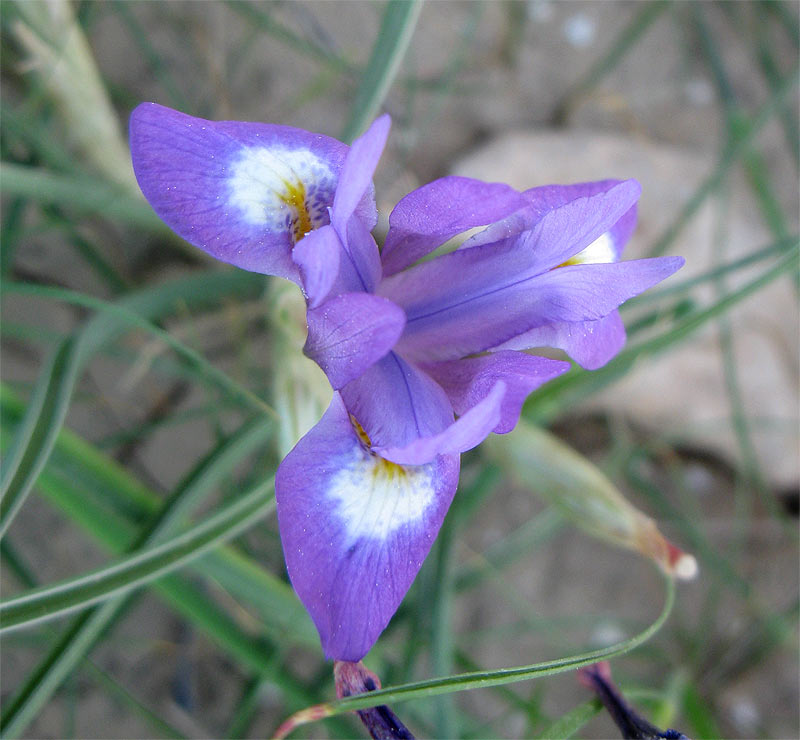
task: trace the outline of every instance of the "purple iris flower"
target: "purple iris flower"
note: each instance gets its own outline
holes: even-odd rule
[[[569,368],[569,364],[519,351],[540,346],[559,347],[588,369],[601,366],[619,350],[625,338],[617,306],[677,271],[683,261],[674,257],[622,262],[618,259],[635,223],[640,186],[633,180],[535,188],[521,194],[508,186],[446,176],[408,194],[391,212],[385,246],[379,250],[371,234],[376,219],[371,179],[388,135],[389,119],[383,115],[349,148],[334,140],[288,127],[199,120],[153,104],[142,104],[131,115],[131,140],[134,168],[142,190],[158,214],[179,234],[216,257],[250,270],[287,277],[302,286],[308,305],[306,354],[324,370],[335,392],[328,411],[283,460],[275,476],[279,525],[290,581],[317,625],[326,657],[357,662],[368,652],[397,609],[431,547],[457,487],[460,455],[490,434],[512,431],[528,393]],[[453,251],[419,262],[451,239],[477,227],[486,227]]]

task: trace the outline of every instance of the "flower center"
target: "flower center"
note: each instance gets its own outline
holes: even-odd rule
[[[374,465],[372,468],[372,475],[374,480],[381,478],[389,482],[401,481],[406,478],[407,474],[406,468],[398,464],[385,459],[377,455],[371,451],[371,439],[355,417],[351,414],[350,419],[354,429],[362,445],[365,449],[374,459]]]
[[[291,229],[293,240],[295,244],[314,228],[306,203],[306,189],[302,182],[298,181],[294,183],[288,182],[284,182],[285,188],[285,192],[279,196],[283,203],[287,205],[294,215],[291,219]]]
[[[310,231],[329,223],[328,207],[332,205],[337,180],[327,163],[309,149],[286,149],[279,147],[245,147],[233,162],[228,173],[229,204],[237,209],[245,222],[271,233],[283,233],[293,246]]]

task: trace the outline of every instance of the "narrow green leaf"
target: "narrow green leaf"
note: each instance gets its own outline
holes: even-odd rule
[[[675,602],[675,582],[670,578],[664,576],[665,590],[665,602],[661,613],[652,624],[636,636],[606,648],[546,662],[504,669],[479,671],[425,680],[348,697],[313,708],[314,711],[304,710],[293,718],[293,726],[344,713],[383,704],[396,704],[414,699],[427,698],[455,692],[510,684],[572,670],[621,655],[645,643],[657,633],[668,619]]]
[[[422,0],[389,0],[386,6],[380,28],[358,90],[350,118],[342,134],[342,140],[349,143],[365,130],[370,121],[375,117],[393,82],[412,37],[422,6]]]
[[[608,73],[614,69],[646,31],[670,5],[669,0],[657,0],[653,2],[644,3],[641,8],[631,21],[614,40],[608,52],[600,59],[592,63],[587,73],[567,91],[555,114],[555,119],[562,123],[579,101],[589,93]]]
[[[96,215],[158,233],[165,234],[172,233],[144,200],[131,195],[130,191],[105,181],[87,176],[62,174],[4,161],[0,166],[0,190],[3,194],[21,196],[40,202],[72,207],[82,213]]]
[[[783,79],[770,98],[756,113],[747,129],[722,154],[714,169],[701,184],[676,217],[664,230],[654,242],[647,256],[659,256],[665,252],[705,201],[707,197],[717,190],[731,168],[748,150],[755,137],[772,118],[775,112],[781,108],[787,98],[796,88],[800,67],[796,65],[792,72]]]
[[[177,300],[182,300],[186,306],[204,304],[213,293],[213,287],[207,284],[200,288],[195,277],[136,292],[113,305],[69,290],[19,283],[2,282],[3,291],[14,292],[69,301],[101,311],[60,346],[52,363],[40,374],[30,407],[10,453],[10,460],[0,479],[0,536],[5,531],[24,500],[49,456],[68,409],[73,390],[81,371],[94,352],[106,342],[132,325],[153,333],[196,366],[201,367],[207,377],[237,397],[243,399],[263,412],[274,414],[268,405],[203,359],[201,355],[150,322],[147,317],[157,317],[171,309]],[[240,278],[217,280],[216,275],[228,276],[246,274],[240,271],[228,273],[213,273],[206,279],[216,287],[225,289],[240,283]]]
[[[131,548],[138,532],[132,522],[153,514],[161,504],[160,497],[145,487],[117,463],[67,429],[62,429],[53,455],[36,484],[50,500],[96,539],[117,554]],[[198,570],[204,576],[210,575],[218,581],[221,587],[238,599],[246,609],[256,606],[264,633],[280,644],[305,644],[318,650],[319,641],[312,623],[290,586],[229,545],[223,545],[197,561]],[[177,613],[189,621],[234,660],[251,671],[264,676],[266,681],[280,690],[291,711],[308,703],[308,692],[285,670],[275,671],[268,644],[246,633],[198,586],[173,573],[153,582],[154,591]],[[4,443],[23,416],[23,404],[0,384],[0,407],[3,413],[0,438]],[[86,464],[87,484],[117,499],[116,509],[127,514],[128,520],[102,509],[85,491],[76,488],[74,471],[81,462]],[[334,721],[341,736],[348,736],[351,730],[348,725]],[[64,457],[71,461],[62,474],[58,469]]]
[[[0,729],[5,737],[16,736],[24,729],[74,669],[75,665],[87,655],[99,637],[120,615],[125,607],[126,595],[113,597],[81,615],[28,677],[0,721]],[[258,434],[263,433],[263,421],[260,426],[256,424],[246,425],[207,458],[180,484],[161,510],[160,514],[142,533],[134,544],[133,551],[163,541],[178,530],[189,511],[196,506],[225,472],[230,472],[241,459],[241,452],[250,454],[254,440],[260,441]]]
[[[38,382],[19,433],[5,461],[0,478],[0,538],[5,533],[13,518],[20,508],[47,460],[47,454],[41,454],[43,450],[49,451],[55,442],[58,432],[58,425],[48,423],[52,418],[66,413],[77,370],[75,359],[75,340],[68,339],[61,343]],[[54,377],[57,382],[48,382]]]
[[[274,497],[269,495],[273,483],[269,481],[256,487],[210,517],[163,545],[137,551],[130,556],[107,567],[68,581],[34,591],[0,603],[0,632],[31,626],[86,607],[115,595],[120,595],[132,589],[146,584],[158,577],[185,565],[214,547],[233,538],[261,519],[274,509]]]
[[[133,523],[153,515],[161,504],[160,497],[148,489],[117,463],[67,429],[61,429],[53,456],[38,481],[39,488],[74,521],[115,553],[122,553],[133,544],[136,529]],[[197,563],[202,574],[213,579],[233,597],[249,608],[255,609],[267,633],[277,640],[317,648],[319,639],[307,613],[288,584],[236,549],[226,546],[209,553]],[[0,384],[0,409],[3,413],[2,440],[9,435],[22,416],[23,404],[5,387]],[[77,481],[85,481],[85,488],[99,494],[99,498],[88,495],[76,486]]]

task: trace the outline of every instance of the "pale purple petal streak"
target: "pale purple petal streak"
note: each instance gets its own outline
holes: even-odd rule
[[[353,142],[343,167],[340,178],[340,185],[337,189],[333,204],[332,222],[335,228],[341,233],[365,195],[372,192],[372,178],[385,145],[391,124],[391,118],[385,114],[373,122],[367,132]],[[371,230],[375,224],[375,220],[365,223]]]

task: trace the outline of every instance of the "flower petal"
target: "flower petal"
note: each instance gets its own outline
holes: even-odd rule
[[[333,139],[287,126],[229,121],[215,122],[189,116],[153,103],[143,103],[131,113],[130,140],[134,170],[143,193],[158,215],[179,235],[215,257],[248,270],[287,277],[299,283],[299,272],[291,257],[292,246],[310,230],[328,223],[328,209],[334,202],[335,189],[349,147]],[[362,209],[369,213],[369,202]]]
[[[383,283],[379,292],[405,309],[407,320],[406,329],[397,348],[412,361],[425,363],[459,358],[498,346],[530,329],[556,322],[580,322],[601,319],[631,297],[640,293],[674,273],[684,263],[680,257],[668,257],[604,264],[588,264],[564,267],[526,277],[525,253],[503,243],[454,252],[418,266]]]
[[[339,232],[343,229],[368,191],[372,190],[372,178],[385,145],[392,121],[387,113],[375,120],[366,132],[352,143],[340,175],[340,183],[333,202],[331,219],[334,226]],[[376,219],[370,223],[363,219],[370,230],[375,227]]]
[[[350,661],[360,660],[369,650],[388,623],[414,579],[437,534],[457,486],[460,459],[456,456],[442,456],[426,466],[404,467],[387,462],[365,449],[352,425],[341,397],[337,393],[322,420],[300,441],[279,466],[276,478],[277,513],[288,573],[294,587],[318,629],[326,657]]]
[[[342,242],[344,247],[343,255],[340,261],[340,274],[331,291],[335,294],[355,291],[374,292],[381,275],[381,268],[379,252],[374,238],[366,226],[356,215],[348,221],[344,238]]]
[[[318,364],[327,375],[334,389],[339,389],[362,374],[369,367],[390,351],[402,333],[405,323],[404,311],[391,302],[378,296],[362,293],[347,293],[338,296],[307,312],[308,336],[303,352]]]
[[[456,413],[463,416],[486,398],[500,380],[506,384],[506,391],[502,399],[499,421],[492,431],[499,434],[510,432],[518,421],[522,405],[529,394],[546,382],[570,369],[569,363],[512,351],[501,351],[488,355],[428,365],[423,368],[445,389]]]
[[[495,351],[532,349],[538,347],[552,347],[562,349],[574,360],[584,368],[594,370],[604,365],[617,354],[624,345],[626,338],[626,332],[618,311],[614,310],[603,318],[594,321],[578,322],[555,322],[535,328],[521,334],[491,350]]]
[[[420,437],[403,446],[385,447],[373,447],[374,451],[382,457],[400,464],[420,465],[433,460],[441,454],[457,455],[478,445],[501,423],[502,404],[507,390],[504,381],[497,381],[484,397],[444,430],[438,434]]]
[[[493,243],[530,229],[548,212],[562,207],[574,201],[608,193],[613,189],[618,194],[617,186],[624,185],[622,192],[632,193],[638,199],[638,184],[633,181],[605,180],[600,181],[567,185],[551,185],[533,188],[522,193],[528,203],[525,208],[494,224],[469,239],[462,245],[462,249],[483,244]],[[618,261],[636,225],[637,207],[635,201],[605,233],[597,237],[594,241],[607,239],[609,248],[605,250],[609,258],[601,261]]]
[[[453,422],[453,410],[444,390],[427,375],[395,352],[390,352],[355,379],[341,389],[342,396],[349,411],[363,428],[374,447],[402,447],[421,437],[427,437],[439,434]]]
[[[413,191],[400,200],[389,217],[389,229],[382,253],[383,273],[388,276],[400,271],[454,236],[476,226],[481,226],[501,219],[526,204],[524,197],[510,186],[497,183],[486,183],[466,177],[450,176],[436,180]]]
[[[330,224],[309,232],[294,248],[292,252],[293,259],[300,269],[302,284],[309,306],[313,308],[323,302],[330,292],[333,285],[339,275],[340,259],[342,248],[338,235]]]

